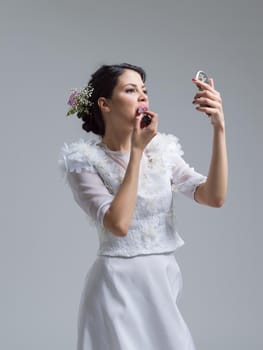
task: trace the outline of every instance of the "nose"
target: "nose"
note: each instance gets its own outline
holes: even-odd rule
[[[147,93],[146,95],[142,90],[142,92],[139,97],[139,100],[142,101],[147,101],[148,99]]]

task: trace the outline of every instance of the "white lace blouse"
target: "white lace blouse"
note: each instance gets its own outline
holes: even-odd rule
[[[136,205],[127,235],[123,237],[115,235],[103,225],[103,218],[122,182],[130,156],[129,152],[115,151],[110,150],[102,141],[102,137],[90,131],[85,138],[69,144],[65,143],[60,150],[58,163],[65,182],[69,185],[76,203],[82,208],[90,222],[96,227],[99,238],[99,248],[96,255],[125,256],[133,256],[141,254],[148,254],[174,251],[185,243],[176,230],[174,202],[176,192],[180,192],[194,201],[194,193],[198,185],[205,182],[207,177],[195,171],[182,157],[184,153],[176,136],[159,132],[145,148],[141,160]]]

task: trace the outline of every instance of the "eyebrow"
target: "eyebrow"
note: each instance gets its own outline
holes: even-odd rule
[[[136,87],[137,85],[132,83],[128,83],[128,84],[123,85],[123,87],[127,85],[131,85]],[[145,83],[144,85],[141,86],[144,87],[145,87]]]

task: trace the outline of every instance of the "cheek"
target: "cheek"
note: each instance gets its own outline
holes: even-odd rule
[[[134,102],[136,99],[136,95],[131,93],[129,94],[124,94],[120,96],[120,103],[129,104],[135,103]]]

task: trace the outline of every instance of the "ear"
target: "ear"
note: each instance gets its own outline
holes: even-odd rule
[[[103,97],[99,97],[99,100],[98,98],[97,103],[99,107],[102,112],[110,112],[110,106],[107,98]]]

